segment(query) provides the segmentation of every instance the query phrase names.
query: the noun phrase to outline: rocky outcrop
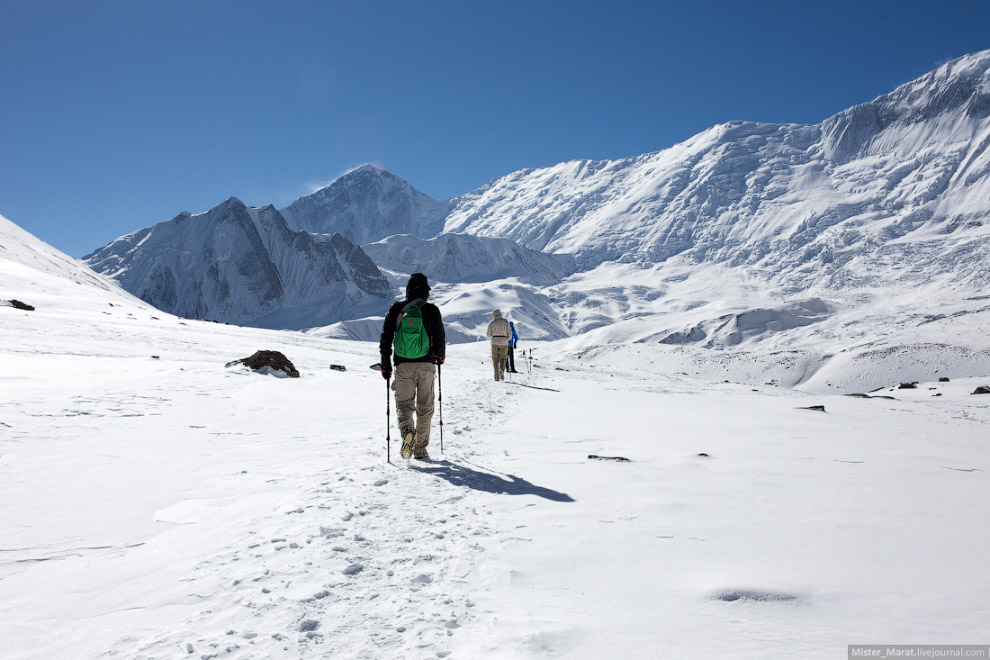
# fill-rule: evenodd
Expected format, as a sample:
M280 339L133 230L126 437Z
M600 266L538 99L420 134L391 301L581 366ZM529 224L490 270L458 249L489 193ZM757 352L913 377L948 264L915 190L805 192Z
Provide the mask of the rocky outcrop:
M299 378L300 374L291 361L282 353L278 351L260 350L248 357L228 362L225 366L229 368L236 365L241 364L253 370L266 372L271 371L279 372L289 377L295 378Z

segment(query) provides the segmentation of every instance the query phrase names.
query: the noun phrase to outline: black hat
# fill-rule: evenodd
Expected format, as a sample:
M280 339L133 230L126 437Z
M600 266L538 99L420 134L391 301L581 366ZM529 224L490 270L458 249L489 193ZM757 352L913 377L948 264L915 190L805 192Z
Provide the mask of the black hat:
M412 300L418 298L427 298L431 289L428 283L427 277L421 273L413 273L410 277L406 289L406 293L407 299Z

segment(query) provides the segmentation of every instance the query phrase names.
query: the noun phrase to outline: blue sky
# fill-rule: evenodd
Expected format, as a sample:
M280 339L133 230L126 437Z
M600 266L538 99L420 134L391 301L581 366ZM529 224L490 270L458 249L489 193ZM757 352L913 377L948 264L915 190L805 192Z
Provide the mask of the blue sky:
M955 57L990 47L990 1L742 1L706 2L504 1L306 2L91 0L73 2L0 0L0 213L72 256L80 257L120 235L171 218L181 211L202 212L233 195L251 205L284 205L365 161L379 164L436 199L459 195L517 169L547 166L566 160L619 158L664 149L718 123L731 120L816 123L851 105L867 102Z

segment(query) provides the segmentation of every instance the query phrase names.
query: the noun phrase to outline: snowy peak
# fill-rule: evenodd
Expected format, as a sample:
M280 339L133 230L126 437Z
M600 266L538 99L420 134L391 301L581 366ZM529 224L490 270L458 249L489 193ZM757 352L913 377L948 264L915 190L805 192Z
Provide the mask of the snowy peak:
M960 109L967 117L982 118L990 114L990 49L958 58L880 98L875 102L888 109L897 112L900 117L913 121L920 121L944 112Z
M928 123L927 132L935 129L947 136L966 137L979 122L990 116L990 51L984 51L959 58L870 102L852 107L822 122L825 158L838 163L845 163L857 158L897 148L905 157L922 146L910 129L927 129L915 125ZM888 135L883 134L891 128L897 129Z
M125 236L86 257L94 269L115 278L124 288L154 306L180 316L268 327L302 327L331 323L363 312L363 305L389 296L388 282L361 250L339 235L319 237L289 229L282 215L273 207L253 208L233 197L207 212L195 215L184 213L171 220Z
M316 233L338 233L358 245L383 239L390 235L407 233L427 238L439 234L448 205L433 199L412 187L408 182L376 166L364 165L343 175L325 187L295 201L282 212L291 228Z

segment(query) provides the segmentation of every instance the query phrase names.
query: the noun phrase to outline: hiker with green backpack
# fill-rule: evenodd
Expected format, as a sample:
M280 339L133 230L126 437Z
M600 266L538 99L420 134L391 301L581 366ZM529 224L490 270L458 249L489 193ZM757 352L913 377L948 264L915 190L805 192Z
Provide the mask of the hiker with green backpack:
M402 439L402 457L429 460L427 448L430 440L430 425L434 410L434 382L437 366L445 361L445 332L440 311L434 304L427 302L430 289L426 275L414 272L408 281L405 299L397 301L391 305L386 316L380 338L381 372L387 381L393 376L392 363L395 378L390 387L395 394L398 423Z

